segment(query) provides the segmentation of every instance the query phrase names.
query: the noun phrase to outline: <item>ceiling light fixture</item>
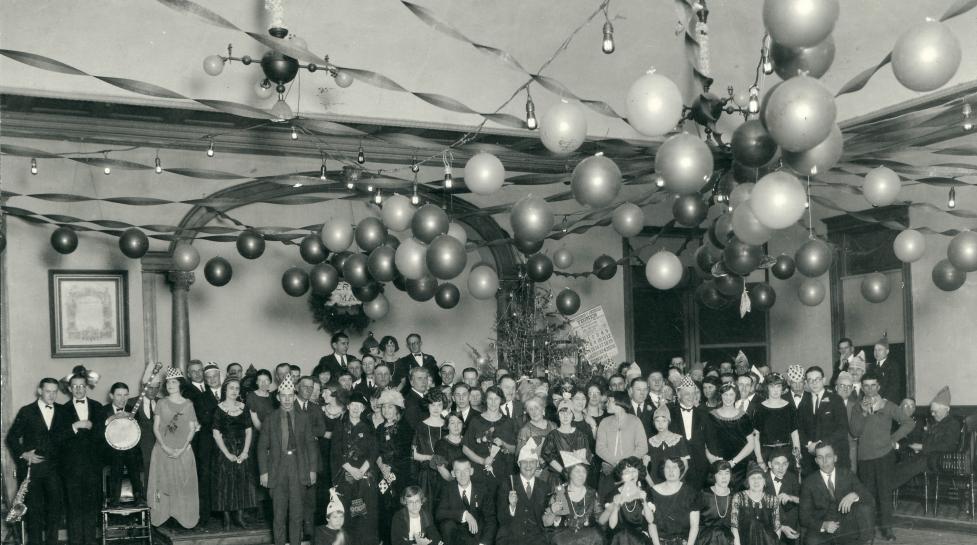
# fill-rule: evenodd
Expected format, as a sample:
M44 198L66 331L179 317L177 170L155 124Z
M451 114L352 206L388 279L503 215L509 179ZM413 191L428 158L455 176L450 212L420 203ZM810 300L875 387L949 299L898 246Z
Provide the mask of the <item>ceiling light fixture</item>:
M362 145L360 145L357 155L357 159L356 159L358 164L364 164L366 161L365 154Z
M209 147L206 153L207 156L212 158L215 154L214 147L214 143L211 139Z
M537 119L535 115L535 108L528 86L526 89L527 93L526 110L526 127L530 130L534 130L538 127L538 123Z
M30 171L32 175L37 175L38 171L37 163L36 158L31 158L30 165Z
M157 152L155 159L155 172L160 175L163 171L162 164L161 166L161 161Z
M968 103L964 103L962 109L963 118L962 127L964 131L971 131L974 127L973 113L972 106Z
M951 187L949 191L947 204L948 208L952 209L956 207L956 201L955 196L956 196L954 187Z

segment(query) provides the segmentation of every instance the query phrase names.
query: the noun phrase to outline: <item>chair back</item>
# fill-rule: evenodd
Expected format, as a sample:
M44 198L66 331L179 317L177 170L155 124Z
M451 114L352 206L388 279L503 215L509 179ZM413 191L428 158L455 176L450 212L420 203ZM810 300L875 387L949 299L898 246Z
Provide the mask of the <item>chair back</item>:
M971 431L969 428L969 417L967 424L961 430L961 439L957 452L951 453L946 453L939 456L937 464L937 469L940 474L952 476L968 476L977 474L977 455L974 454L977 449L977 431Z

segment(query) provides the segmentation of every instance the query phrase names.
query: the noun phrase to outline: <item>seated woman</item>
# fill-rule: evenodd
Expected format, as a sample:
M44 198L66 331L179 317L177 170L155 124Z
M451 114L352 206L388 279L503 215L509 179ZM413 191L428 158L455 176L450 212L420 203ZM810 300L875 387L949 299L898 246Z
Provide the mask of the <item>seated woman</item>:
M655 522L655 509L643 487L646 475L644 466L638 457L627 457L618 462L614 470L614 481L620 483L604 500L604 509L599 519L600 524L607 526L612 545L658 545L658 541L653 541Z
M696 545L733 545L733 538L731 527L731 493L729 486L731 479L731 469L727 461L719 461L712 464L711 469L711 479L714 483L711 487L702 493L702 510L700 516L700 528Z
M553 545L601 545L605 542L603 532L596 522L603 511L603 506L597 497L596 491L586 485L588 474L588 463L574 453L564 452L562 456L562 463L568 477L568 484L559 486L555 491L550 506L544 514L543 519L544 525L556 528L551 537Z
M409 486L404 491L400 502L405 506L393 516L389 545L402 545L406 544L425 545L442 545L442 540L429 509L424 508L426 498L421 488L417 486Z
M318 526L315 531L313 541L313 545L345 545L350 542L350 537L343 528L345 517L344 508L342 503L339 498L335 487L327 489L330 498L325 511L326 515L326 524L322 526ZM323 487L328 486L324 482Z
M653 414L653 423L657 433L648 439L649 444L648 455L648 476L649 486L662 482L662 478L658 474L658 469L667 458L682 458L687 465L690 458L689 447L684 436L669 430L671 419L671 412L666 404L662 404Z
M447 416L444 435L435 445L432 461L442 481L436 488L440 491L445 484L456 480L451 472L453 462L456 458L464 456L463 449L463 440L464 420L460 414L453 412Z
M651 498L656 507L654 532L652 536L655 545L691 545L696 543L699 529L700 505L700 492L681 482L687 468L682 458L672 458L664 461L659 469L664 480L650 489Z
M735 545L778 545L780 541L780 503L778 497L764 492L765 480L763 469L756 463L751 462L747 471L747 489L736 494L733 498L731 512L731 526Z

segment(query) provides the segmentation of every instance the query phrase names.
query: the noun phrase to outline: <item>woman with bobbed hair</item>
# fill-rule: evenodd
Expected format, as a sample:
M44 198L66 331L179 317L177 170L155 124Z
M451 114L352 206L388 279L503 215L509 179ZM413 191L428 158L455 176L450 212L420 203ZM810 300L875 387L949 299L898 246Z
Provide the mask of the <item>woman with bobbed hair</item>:
M646 471L641 459L632 456L620 460L616 465L613 472L615 482L620 483L604 499L603 511L599 519L600 524L607 526L611 538L610 545L653 545L652 537L655 525L655 507L650 500L644 486Z
M491 386L485 393L485 411L470 418L465 435L463 450L476 468L475 477L489 486L490 493L494 494L498 482L508 479L513 474L515 445L517 438L517 432L513 421L501 413L500 408L506 400L504 393L498 386Z
M785 379L779 373L770 373L764 382L767 392L767 398L757 405L752 415L752 423L757 439L754 446L754 454L761 469L767 470L767 463L771 453L790 449L794 458L794 463L799 463L800 447L797 410L792 402L782 398L786 385Z
M699 492L681 481L688 467L682 458L669 458L662 462L659 471L664 480L650 489L650 496L656 507L653 540L656 545L695 545L699 529L700 505L701 501Z
M702 510L700 514L700 528L696 545L733 545L733 538L731 527L731 500L733 496L729 488L732 473L729 463L725 461L717 461L712 464L710 470L710 480L714 483L702 493Z

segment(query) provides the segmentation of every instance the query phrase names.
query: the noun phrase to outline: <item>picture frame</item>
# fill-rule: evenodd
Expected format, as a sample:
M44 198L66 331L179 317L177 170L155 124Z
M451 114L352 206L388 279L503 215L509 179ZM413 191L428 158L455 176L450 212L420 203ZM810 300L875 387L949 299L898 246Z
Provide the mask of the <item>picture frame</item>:
M51 353L51 358L82 358L130 356L128 292L128 270L49 270L49 285Z

